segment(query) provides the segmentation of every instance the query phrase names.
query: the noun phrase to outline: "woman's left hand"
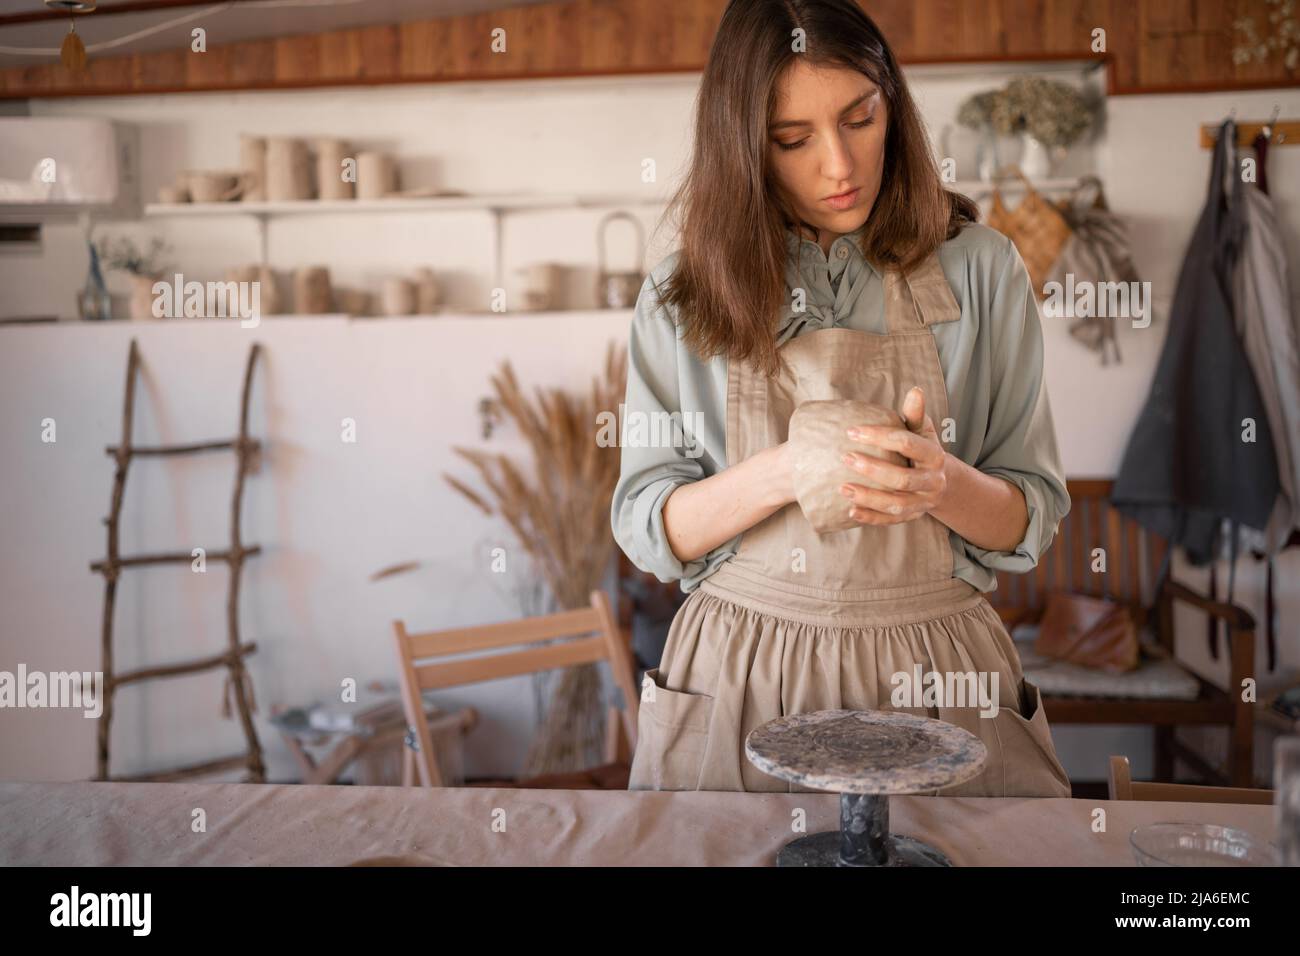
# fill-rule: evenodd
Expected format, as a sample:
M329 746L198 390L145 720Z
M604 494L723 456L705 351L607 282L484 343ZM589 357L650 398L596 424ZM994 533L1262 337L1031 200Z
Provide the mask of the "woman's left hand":
M940 443L933 422L925 412L923 391L915 386L904 398L902 414L909 428L864 425L848 430L849 438L878 448L895 451L911 462L911 467L897 465L863 453L851 453L844 456L844 463L889 490L878 490L854 483L841 486L840 491L852 505L851 516L861 524L888 525L914 520L940 506L947 486L945 467L948 455Z

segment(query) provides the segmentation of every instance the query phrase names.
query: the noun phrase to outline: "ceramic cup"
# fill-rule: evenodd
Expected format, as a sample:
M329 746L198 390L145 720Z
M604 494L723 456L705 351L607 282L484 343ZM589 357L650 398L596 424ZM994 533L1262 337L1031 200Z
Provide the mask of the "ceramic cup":
M338 311L354 316L368 316L372 314L371 294L364 290L346 287L341 287L334 290L335 304Z
M384 315L408 315L414 313L416 305L416 291L415 284L409 280L401 277L392 277L385 280L382 293L382 306Z
M523 276L523 297L526 308L532 310L545 310L559 307L560 287L563 267L556 263L544 263L532 264L518 269L517 273Z
M184 176L192 201L199 203L224 202L237 199L242 193L247 184L247 177L239 172L213 171L188 171Z
M363 151L357 154L357 170L356 197L362 199L376 199L385 197L396 189L396 171L393 157L385 153L374 151Z

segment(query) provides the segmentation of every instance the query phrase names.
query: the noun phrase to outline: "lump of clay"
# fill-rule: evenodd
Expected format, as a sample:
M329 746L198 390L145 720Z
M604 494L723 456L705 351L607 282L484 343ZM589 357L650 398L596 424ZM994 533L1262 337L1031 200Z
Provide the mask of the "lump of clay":
M884 406L852 400L805 401L796 408L790 420L789 431L794 473L794 488L798 504L815 531L824 533L862 526L848 515L853 503L838 491L841 484L849 483L884 489L863 474L843 463L842 456L850 451L870 455L905 467L909 462L899 453L849 439L846 432L851 427L867 425L906 427L900 414Z

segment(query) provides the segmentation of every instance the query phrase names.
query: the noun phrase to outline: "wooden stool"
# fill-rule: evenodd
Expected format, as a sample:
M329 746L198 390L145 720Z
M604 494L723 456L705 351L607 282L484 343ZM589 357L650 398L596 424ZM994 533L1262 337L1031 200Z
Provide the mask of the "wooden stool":
M332 784L353 761L390 748L399 754L403 787L413 784L413 764L406 759L409 729L399 701L395 700L358 716L356 729L333 730L313 728L297 717L297 713L282 714L273 719L300 768L304 784ZM431 737L439 739L446 745L456 744L477 722L477 712L472 706L445 713L426 701L425 713ZM307 751L307 745L332 743L329 749L319 760Z

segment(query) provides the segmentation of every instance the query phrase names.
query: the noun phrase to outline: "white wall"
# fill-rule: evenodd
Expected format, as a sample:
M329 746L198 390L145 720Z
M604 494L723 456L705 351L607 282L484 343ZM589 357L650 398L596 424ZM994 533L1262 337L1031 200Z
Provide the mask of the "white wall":
M294 703L337 686L338 675L389 676L387 622L396 615L440 625L495 620L514 609L491 576L478 572L475 555L508 537L500 526L479 519L439 482L455 441L476 443L474 403L499 359L511 357L526 381L587 381L607 339L626 334L626 312L549 319L265 320L257 335L268 348L257 421L272 444L270 468L251 482L244 531L269 550L248 565L244 636L261 644L252 664L260 703ZM37 101L33 114L106 116L141 124L145 196L182 169L234 166L240 132L349 136L362 145L396 149L405 183L486 192L664 193L687 158L696 78L687 76ZM101 554L112 467L101 449L116 440L126 337L140 331L153 383L140 402L140 439L176 440L230 431L246 333L201 321L0 330L0 433L5 451L0 513L6 516L0 599L5 609L0 668L60 669L97 661L102 582L86 566ZM1209 95L1111 98L1104 137L1079 149L1071 168L1099 171L1112 206L1131 220L1137 265L1154 286L1157 319L1148 330L1120 329L1123 364L1103 368L1058 325L1045 321L1048 383L1065 466L1071 476L1113 475L1149 386L1183 250L1203 200L1210 153L1197 147L1198 124L1218 121L1233 106L1241 118L1297 115L1300 97L1291 90ZM454 310L483 310L490 287L490 234L485 214L307 217L272 224L270 256L275 268L328 263L338 284L376 286L382 277L428 264L441 276ZM128 578L118 601L123 653L150 660L220 646L223 570L201 580L152 569ZM145 547L225 537L229 459L146 464L133 474L125 541ZM220 687L184 681L126 693L117 726L122 769L211 755L238 741L233 723L222 741L211 736ZM0 739L0 778L78 778L93 770L93 723L69 716L8 711ZM44 255L0 258L0 316L54 311L66 317L85 273L84 247L74 226L48 227ZM504 232L507 270L542 259L573 265L568 301L590 307L598 210L512 215ZM109 230L165 235L186 278L207 279L254 257L254 226L242 221L153 221ZM472 772L509 772L527 734L533 710L518 685L453 695L478 705L489 723L474 737ZM1149 733L1057 727L1054 731L1067 769L1077 777L1101 778L1107 753L1127 752L1145 773ZM913 71L914 90L936 139L964 94L1004 81L1005 76L950 69ZM1292 275L1300 287L1300 150L1279 148L1271 156L1271 183L1287 230ZM1278 563L1283 666L1300 666L1295 552ZM372 570L411 555L432 559L431 571L378 584L366 583ZM1187 659L1213 677L1224 668L1205 658L1200 621L1181 618ZM1263 567L1240 563L1237 601L1262 612ZM273 776L291 776L287 755L261 720ZM632 240L620 227L610 231L612 264L630 261ZM338 420L348 415L364 423L357 447L338 442ZM39 443L39 420L59 420L57 446ZM646 256L647 268L672 247L666 228ZM641 184L644 157L655 158L661 183ZM1206 577L1179 564L1174 573L1196 588ZM648 232L654 227L653 208L640 208Z
M526 461L529 453L509 428L483 440L477 404L503 355L508 354L521 380L586 388L608 342L625 342L631 311L619 310L504 317L428 317L386 321L320 317L269 319L247 331L233 321L201 319L4 328L0 362L0 445L6 449L0 512L6 515L0 605L5 609L0 670L98 670L103 580L88 564L103 557L113 466L103 449L120 439L122 385L130 337L138 338L144 372L137 391L135 443L143 445L228 438L237 432L240 381L250 342L261 342L249 430L268 444L264 468L246 481L243 540L264 548L246 564L241 599L241 637L259 644L249 661L273 778L289 779L294 769L266 717L272 705L336 699L342 680L396 679L391 620L402 617L415 630L515 618L530 569L504 525L482 516L442 480L444 470L478 486L471 466L450 453L454 445L499 450ZM118 671L220 652L225 646L226 567L213 561L203 575L175 565L125 571L118 588L115 649ZM228 543L234 455L216 452L182 460L135 459L122 506L122 554L221 549ZM114 722L114 773L127 773L239 751L238 724L218 720L222 677L204 675L122 689ZM93 772L95 722L67 710L4 710L0 768L8 778L77 778ZM482 712L466 771L476 775L514 766L535 718L528 678L446 692L446 706L474 703ZM424 563L418 571L371 583L372 573L408 559ZM505 573L493 573L491 550L506 549ZM56 442L40 440L44 419L55 421ZM356 442L343 441L344 418L356 421Z

